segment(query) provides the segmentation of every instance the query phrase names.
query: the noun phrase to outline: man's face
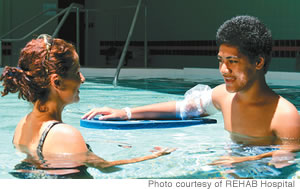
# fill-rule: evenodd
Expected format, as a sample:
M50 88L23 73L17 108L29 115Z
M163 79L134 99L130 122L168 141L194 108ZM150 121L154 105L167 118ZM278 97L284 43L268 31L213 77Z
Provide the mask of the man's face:
M219 69L224 79L224 81L226 85L226 90L229 92L243 92L247 91L258 77L256 70L256 64L250 62L249 58L245 55L239 52L238 48L237 47L225 44L221 44L219 50L218 57L219 65Z

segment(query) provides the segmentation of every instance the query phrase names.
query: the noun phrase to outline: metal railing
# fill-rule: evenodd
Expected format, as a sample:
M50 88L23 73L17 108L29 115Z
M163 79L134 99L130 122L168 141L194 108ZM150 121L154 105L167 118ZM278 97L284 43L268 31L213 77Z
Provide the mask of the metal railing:
M55 30L51 36L56 37L60 29L68 16L73 8L76 8L76 12L77 14L76 18L77 20L76 33L77 37L75 38L79 41L76 41L76 47L79 54L79 42L80 44L79 37L79 9L84 7L82 5L74 3L72 3L66 8L62 10L39 26L37 27L27 34L20 38L16 38L12 39L8 38L3 38L7 36L10 34L23 26L34 20L40 16L50 11L54 11L51 9L49 9L40 13L21 24L17 26L2 36L0 38L0 67L3 67L2 60L2 43L5 42L13 42L22 41L26 39L49 23L56 19L60 16L64 14L64 15L60 22L57 26Z
M116 72L114 77L113 84L115 86L117 86L119 74L122 67L124 63L124 61L127 51L131 38L135 25L137 17L139 13L140 8L142 3L142 0L139 0L137 4L136 9L131 25L126 41L120 58L119 61ZM146 29L146 25L147 7L145 3L145 39L144 46L145 60L146 62L147 56L147 47ZM145 66L147 63L145 62Z
M85 12L85 23L86 21L85 28L86 32L85 33L85 61L87 65L88 58L87 54L88 50L88 39L87 41L88 35L88 22L89 12L99 11L102 12L117 10L121 8L106 10L101 11L96 9L84 9L83 11L83 6L79 4L73 3L66 8L62 10L58 13L37 27L27 34L20 38L10 39L12 38L4 38L18 29L30 22L38 18L42 15L50 11L57 10L55 9L49 9L42 12L19 25L0 37L0 67L3 67L2 58L2 42L13 42L22 41L26 39L49 23L57 19L58 17L64 15L60 21L51 36L56 37L58 33L71 11L75 8L76 10L76 48L79 55L80 51L80 31L79 27L80 21L79 16L81 11ZM138 0L137 6L130 6L120 7L123 9L136 8L135 12L129 31L125 44L123 48L121 56L114 76L113 85L117 86L119 74L122 67L124 63L124 61L128 48L135 25L140 9L143 0ZM147 1L149 0L144 0L144 13L145 11L144 19L145 29L144 27L145 32L144 45L144 63L145 69L147 66L148 55L147 34Z

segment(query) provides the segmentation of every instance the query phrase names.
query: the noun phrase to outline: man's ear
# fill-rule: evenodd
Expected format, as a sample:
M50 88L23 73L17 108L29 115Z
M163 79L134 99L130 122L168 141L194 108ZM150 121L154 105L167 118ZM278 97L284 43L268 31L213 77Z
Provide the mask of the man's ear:
M50 83L53 87L57 89L61 89L61 77L57 74L52 74L50 77Z
M265 64L264 58L262 57L258 57L258 59L256 61L256 69L259 70L263 69Z

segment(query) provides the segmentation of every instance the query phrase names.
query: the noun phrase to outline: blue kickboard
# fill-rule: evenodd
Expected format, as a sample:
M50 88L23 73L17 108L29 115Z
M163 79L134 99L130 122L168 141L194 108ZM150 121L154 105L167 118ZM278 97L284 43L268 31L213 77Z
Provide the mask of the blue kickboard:
M163 128L167 128L186 127L196 125L215 123L217 123L217 120L213 119L203 118L199 119L187 120L137 120L115 121L101 121L96 118L91 120L83 119L80 120L80 126L88 128L99 129L108 129L123 130L142 129Z

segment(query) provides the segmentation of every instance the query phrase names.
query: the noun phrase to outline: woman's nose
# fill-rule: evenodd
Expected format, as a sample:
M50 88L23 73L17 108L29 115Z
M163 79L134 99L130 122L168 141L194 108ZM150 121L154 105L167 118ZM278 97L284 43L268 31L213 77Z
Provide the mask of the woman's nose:
M85 82L85 78L81 72L80 71L80 75L81 83L84 83Z

